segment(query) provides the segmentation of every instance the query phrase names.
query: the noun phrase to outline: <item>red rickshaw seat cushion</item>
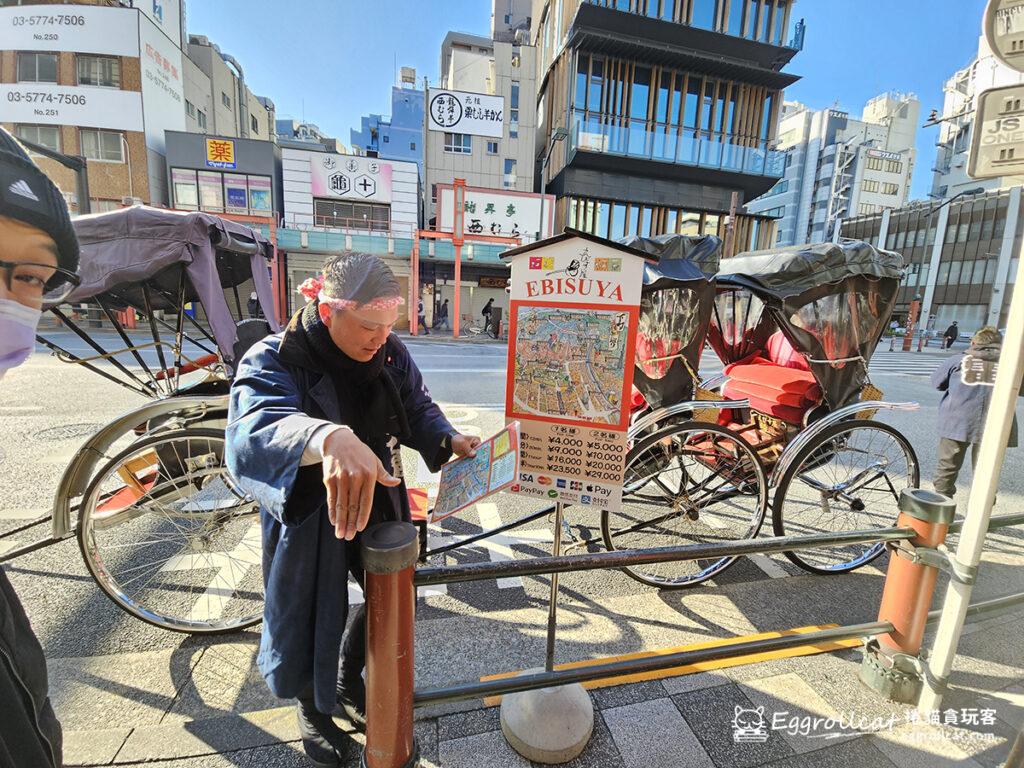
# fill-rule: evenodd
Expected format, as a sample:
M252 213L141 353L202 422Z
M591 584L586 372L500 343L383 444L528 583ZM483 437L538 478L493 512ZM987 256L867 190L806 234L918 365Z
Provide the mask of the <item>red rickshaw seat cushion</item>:
M805 356L796 350L782 331L777 331L768 338L766 348L769 360L777 365L787 368L809 371L810 367Z
M723 386L723 395L729 399L747 399L753 409L795 424L800 424L807 409L821 401L821 390L810 371L781 366L760 356L724 367L724 373L730 378Z

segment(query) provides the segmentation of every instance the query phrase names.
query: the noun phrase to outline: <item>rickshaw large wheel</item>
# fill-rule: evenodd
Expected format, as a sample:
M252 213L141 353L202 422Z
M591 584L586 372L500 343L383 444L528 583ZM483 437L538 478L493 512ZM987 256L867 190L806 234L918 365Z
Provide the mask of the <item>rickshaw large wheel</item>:
M602 512L602 534L607 550L641 549L694 544L717 544L755 538L765 518L767 506L767 479L762 465L752 447L734 433L718 425L692 422L668 426L637 441L627 455L621 510ZM665 589L691 587L716 576L737 560L733 556L628 566L624 572L644 584Z
M892 527L897 521L899 493L904 489L918 486L920 478L918 461L912 446L900 432L887 424L866 420L852 420L835 424L827 428L798 453L778 484L773 503L773 528L776 536L786 536L836 533ZM799 550L784 553L793 563L812 573L831 574L853 571L879 557L886 547L883 542L869 543Z
M261 569L261 531L257 505L240 490L224 464L224 432L206 428L186 428L146 437L118 453L100 469L83 495L77 535L84 560L98 585L118 606L136 618L167 630L200 634L226 633L252 626L261 620L264 594Z

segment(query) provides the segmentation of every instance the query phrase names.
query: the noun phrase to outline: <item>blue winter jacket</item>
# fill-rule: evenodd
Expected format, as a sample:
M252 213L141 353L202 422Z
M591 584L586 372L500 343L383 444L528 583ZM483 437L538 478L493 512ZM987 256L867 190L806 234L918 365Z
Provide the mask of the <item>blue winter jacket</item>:
M303 451L315 427L287 417L302 414L344 425L353 419L351 404L339 403L334 384L324 373L292 321L288 329L255 345L241 360L231 389L226 454L228 467L243 488L259 502L261 511L265 605L261 642L257 662L273 694L285 699L308 694L311 682L317 709L329 713L334 707L341 640L347 617L347 576L356 548L336 538L328 518L321 464L299 467ZM386 343L385 374L391 376L404 403L410 434L405 443L422 455L429 469L436 471L451 455L442 443L453 428L430 396L419 371L402 342L392 334ZM408 501L404 484L390 490L393 508L402 519L408 519ZM379 456L387 471L393 471L390 450ZM383 511L375 508L370 523L380 520Z
M932 386L942 392L938 409L938 427L939 437L967 443L980 443L993 390L991 386L964 384L960 377L964 354L953 355L941 365L931 376ZM971 348L971 353L998 359L998 349L992 350ZM1017 447L1016 419L1014 418L1008 440L1008 447Z

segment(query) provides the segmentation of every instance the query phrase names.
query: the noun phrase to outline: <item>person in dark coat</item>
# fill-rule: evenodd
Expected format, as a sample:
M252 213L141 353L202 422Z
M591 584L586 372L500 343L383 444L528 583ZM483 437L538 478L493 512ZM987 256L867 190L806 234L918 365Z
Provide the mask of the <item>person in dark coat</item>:
M425 335L429 335L429 331L426 320L424 303L419 299L417 307L417 322Z
M449 318L449 299L444 299L442 303L438 308L437 317L434 327L436 329L443 326L444 330L451 330L448 318Z
M399 444L416 449L433 472L453 455L473 455L480 439L458 434L429 395L421 375L404 345L391 331L397 319L401 288L388 267L378 258L365 253L333 257L325 266L323 282L307 281L301 290L312 300L294 316L285 330L258 343L241 359L231 390L226 448L227 465L235 478L260 503L263 534L263 569L266 595L261 643L256 661L271 690L281 698L297 698L299 727L307 755L319 765L336 765L350 747L349 737L331 720L331 712L349 718L357 727L365 723L365 688L363 682L365 619L362 605L354 614L348 633L344 633L348 609L347 582L350 573L362 584L358 534L370 523L409 519L408 498L392 453Z
M953 344L959 337L958 321L953 321L951 325L946 329L943 335L943 348L946 349L951 348Z
M484 319L483 332L486 333L491 321L493 298L488 300L483 308L481 313Z
M37 168L24 148L8 133L0 127L0 327L0 379L32 355L45 292L54 295L73 287L79 259L79 247L64 198L56 186ZM24 609L6 573L0 567L0 768L59 768L62 764L62 729L49 699L47 666L43 650Z
M978 452L992 391L992 386L965 384L961 377L965 353L992 363L998 360L1002 339L1000 332L993 327L984 327L974 334L968 352L954 355L933 373L931 379L932 385L942 393L938 410L938 426L939 432L938 461L933 483L936 492L952 497L956 494L955 482L970 447L972 466L976 467ZM1008 447L1017 447L1016 420L1015 419L1009 436Z

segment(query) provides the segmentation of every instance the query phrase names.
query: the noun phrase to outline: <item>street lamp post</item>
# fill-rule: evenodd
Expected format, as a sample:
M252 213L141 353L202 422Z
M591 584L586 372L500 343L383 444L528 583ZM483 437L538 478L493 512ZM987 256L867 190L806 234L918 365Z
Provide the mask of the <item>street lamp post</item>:
M537 240L542 239L544 228L545 199L543 196L546 192L546 171L555 143L564 140L568 135L568 131L564 128L556 128L553 132L549 140L542 163L540 171L540 192L542 196L541 200L540 209L539 224L537 232Z
M933 215L941 209L963 196L979 194L986 190L982 187L962 191L946 200L934 205L927 211L925 219L925 233L929 231ZM932 292L926 289L924 302L919 320L920 328L917 351L921 353L924 343L924 338L930 318L931 310L931 300ZM942 246L946 235L937 231L933 245L933 250L937 249L940 261ZM929 280L932 280L937 271L939 261L932 257L934 269L929 268ZM909 351L909 347L905 346L905 351ZM908 339L913 338L908 335Z

